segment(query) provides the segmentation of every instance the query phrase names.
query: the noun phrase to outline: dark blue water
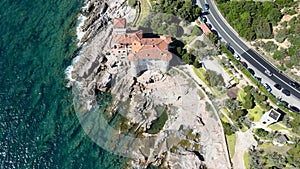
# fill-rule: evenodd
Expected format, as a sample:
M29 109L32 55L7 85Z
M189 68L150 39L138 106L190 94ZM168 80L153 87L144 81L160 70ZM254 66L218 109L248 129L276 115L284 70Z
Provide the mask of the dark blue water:
M0 3L0 31L1 35L0 44L0 144L0 169L11 168L86 168L90 169L97 168L122 168L124 160L103 150L91 141L84 133L77 119L72 106L72 93L65 88L64 71L69 64L76 48L75 39L75 27L77 23L77 17L83 2L79 0L2 0Z

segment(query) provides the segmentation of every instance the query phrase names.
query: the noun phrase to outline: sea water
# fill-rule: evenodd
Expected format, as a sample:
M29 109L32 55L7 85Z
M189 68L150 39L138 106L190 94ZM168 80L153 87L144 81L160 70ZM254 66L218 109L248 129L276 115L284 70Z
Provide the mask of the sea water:
M78 15L83 4L82 0L0 0L0 31L1 35L0 42L0 169L23 168L49 168L53 169L82 168L93 169L118 168L122 168L125 160L102 149L90 140L83 131L77 119L73 109L72 96L72 92L66 88L66 84L64 71L71 62L71 59L76 56L74 52L77 46L76 27L78 23Z

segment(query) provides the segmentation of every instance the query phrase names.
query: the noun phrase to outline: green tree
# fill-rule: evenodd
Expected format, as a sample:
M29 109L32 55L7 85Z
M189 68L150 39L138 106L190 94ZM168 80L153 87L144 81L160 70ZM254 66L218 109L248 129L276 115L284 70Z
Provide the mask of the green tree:
M243 105L245 109L251 109L255 107L254 98L251 93L247 93L244 97L244 101Z
M205 78L208 83L209 83L209 85L213 87L218 86L223 86L225 85L224 80L222 76L223 75L217 74L217 72L211 70L207 70L205 74Z
M193 61L193 57L192 54L188 53L186 53L182 56L182 60L187 64L192 64L194 60Z
M288 163L292 165L296 168L300 168L300 146L299 139L295 145L294 143L294 146L290 149L289 149L287 153L288 155L287 159Z
M226 122L223 122L222 120L223 130L224 128L224 133L227 135L232 135L234 132L232 125Z
M208 36L209 40L213 42L215 44L217 44L218 39L218 35L217 35L213 33L210 33L206 36Z
M178 28L176 24L174 23L172 23L167 29L167 34L171 36L172 37L176 37L178 34Z
M255 131L255 134L260 137L264 138L268 136L269 132L263 129L259 128Z

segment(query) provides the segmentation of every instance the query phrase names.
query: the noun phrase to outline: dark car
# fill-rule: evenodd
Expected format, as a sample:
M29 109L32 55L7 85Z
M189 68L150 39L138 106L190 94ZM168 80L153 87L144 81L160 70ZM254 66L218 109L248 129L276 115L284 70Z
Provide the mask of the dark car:
M283 93L287 96L290 96L290 91L286 89L283 89L282 92Z
M282 88L281 85L277 84L276 84L273 86L279 90L283 89Z
M246 69L248 66L246 62L242 61L243 62L240 62Z
M298 108L294 106L290 106L289 109L294 112L299 113L300 113L300 112L299 108Z
M272 90L270 86L266 83L263 84L263 86L268 90L266 91L271 92Z
M248 68L248 70L253 76L255 74L254 70L250 68Z
M283 106L287 108L289 105L286 101L282 100L280 102Z
M257 76L255 76L255 79L259 82L261 83L262 78L261 78Z
M204 4L204 8L205 10L209 10L209 5L208 4Z
M299 88L300 87L299 83L298 83L294 81L290 81L290 83L289 84L295 88Z
M235 53L234 49L230 46L228 44L227 48L229 52L233 55L235 54Z
M201 17L201 21L205 23L206 21L207 23L207 18L205 17Z
M212 29L212 25L207 23L207 27L210 29Z

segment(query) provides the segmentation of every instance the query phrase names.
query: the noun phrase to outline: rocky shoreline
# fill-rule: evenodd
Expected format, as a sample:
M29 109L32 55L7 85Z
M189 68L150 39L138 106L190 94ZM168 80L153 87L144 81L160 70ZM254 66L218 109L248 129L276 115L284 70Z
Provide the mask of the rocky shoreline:
M101 147L111 152L131 159L128 163L130 168L144 168L151 164L157 166L168 168L229 168L225 154L227 150L223 149L220 137L221 127L212 113L205 110L207 102L198 94L200 89L189 77L174 68L165 74L155 70L147 71L137 78L133 78L128 71L129 66L127 62L119 61L109 53L112 45L112 18L117 17L125 17L129 23L134 20L136 11L128 6L125 0L120 1L114 0L95 0L93 1L86 1L82 13L86 18L81 28L83 35L79 43L80 53L73 61L72 65L67 68L66 75L68 82L67 86L72 88L74 95L74 107L79 120L86 134ZM101 99L108 98L108 103ZM213 161L218 158L218 162Z

